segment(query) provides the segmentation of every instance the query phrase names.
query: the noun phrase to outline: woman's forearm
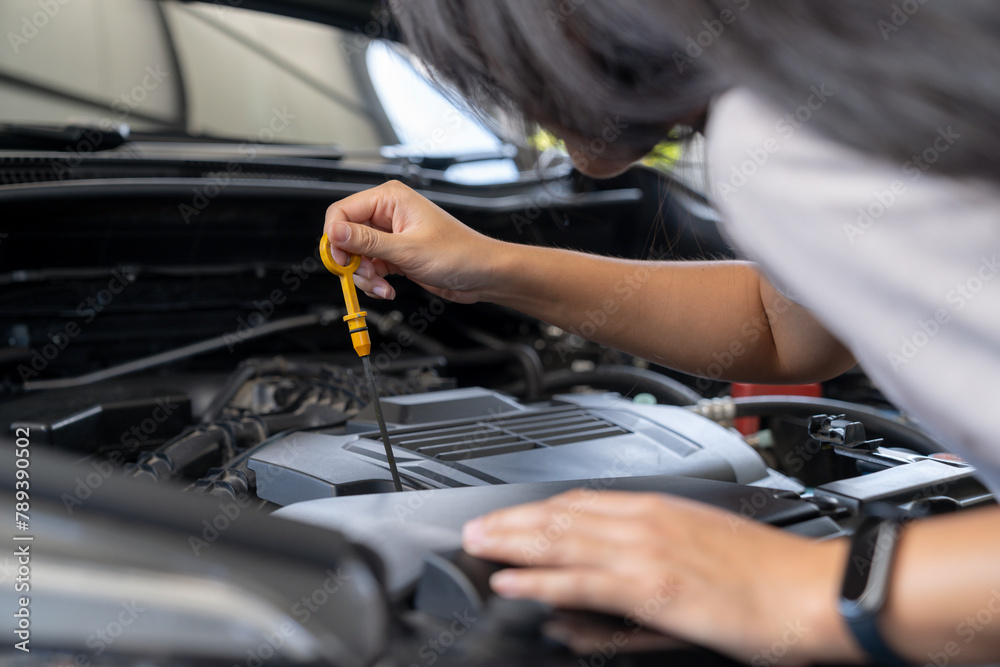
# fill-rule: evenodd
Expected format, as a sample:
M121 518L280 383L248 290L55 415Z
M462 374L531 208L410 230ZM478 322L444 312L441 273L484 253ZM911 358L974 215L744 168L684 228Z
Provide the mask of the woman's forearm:
M354 278L357 287L378 298L392 298L394 291L384 277L390 273L403 274L439 297L464 303L485 300L512 307L568 331L682 371L715 379L779 383L820 380L834 376L854 363L849 353L805 310L783 297L746 262L659 262L622 260L556 249L505 243L479 234L400 183L391 182L344 199L329 207L324 231L334 244L334 261L347 261L347 252L364 256Z
M847 369L853 362L848 352L803 309L777 292L749 263L730 261L694 262L659 262L616 259L563 250L506 244L496 262L496 281L483 295L489 300L521 311L573 333L688 373L720 379L778 383L825 379Z
M888 642L896 651L916 664L958 665L1000 660L1000 515L1000 508L993 507L960 514L953 514L912 524L901 535L889 600L881 621L881 628Z

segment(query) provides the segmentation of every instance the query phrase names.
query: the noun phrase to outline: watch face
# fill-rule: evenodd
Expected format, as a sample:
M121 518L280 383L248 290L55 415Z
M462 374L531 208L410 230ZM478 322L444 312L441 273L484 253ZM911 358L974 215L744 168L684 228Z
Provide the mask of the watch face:
M842 591L842 610L848 614L853 607L853 614L877 612L885 601L892 561L898 534L901 529L900 524L878 518L869 518L864 521L858 529L853 539Z

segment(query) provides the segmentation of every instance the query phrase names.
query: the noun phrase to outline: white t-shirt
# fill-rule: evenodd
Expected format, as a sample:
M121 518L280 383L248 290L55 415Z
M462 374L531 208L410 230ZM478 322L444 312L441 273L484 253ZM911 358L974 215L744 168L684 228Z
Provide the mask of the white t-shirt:
M732 90L714 102L706 132L709 189L733 240L782 291L813 311L816 317L854 353L859 363L888 398L979 469L981 479L1000 493L1000 184L935 175L934 161L963 140L961 127L928 128L924 153L901 165L835 143L809 128L809 119L824 113L823 103L836 92L819 86L803 94L803 106L788 116L745 89Z

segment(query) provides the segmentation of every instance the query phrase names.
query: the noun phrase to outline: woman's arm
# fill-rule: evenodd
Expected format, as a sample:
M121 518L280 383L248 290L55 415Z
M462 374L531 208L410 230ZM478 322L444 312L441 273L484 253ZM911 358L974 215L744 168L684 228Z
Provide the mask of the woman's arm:
M526 313L584 337L694 375L730 380L769 383L793 383L829 379L854 364L851 354L804 309L782 295L750 263L730 261L666 262L622 260L556 249L507 245L498 255L497 279L484 293L485 299Z
M901 535L890 596L881 627L888 642L898 653L918 664L956 665L1000 661L1000 507L955 514L910 524Z
M691 374L729 380L781 383L821 380L834 376L854 364L851 355L802 308L779 294L750 264L739 262L659 262L622 260L563 250L503 243L475 232L401 183L389 183L342 200L328 208L325 230L336 249L335 257L346 262L345 251L366 256L354 280L369 296L392 298L393 290L384 277L391 272L403 274L441 297L464 303L485 300L516 309L568 331Z
M861 661L864 656L836 610L846 565L846 541L814 542L693 501L656 494L605 493L583 489L540 502L503 510L466 524L463 548L476 556L530 567L494 573L491 584L501 596L536 598L560 607L593 610L623 616L635 633L644 627L718 650L753 665ZM893 649L916 664L975 664L1000 658L1000 508L995 507L913 523L903 531L887 604L880 624ZM570 640L577 651L597 650Z

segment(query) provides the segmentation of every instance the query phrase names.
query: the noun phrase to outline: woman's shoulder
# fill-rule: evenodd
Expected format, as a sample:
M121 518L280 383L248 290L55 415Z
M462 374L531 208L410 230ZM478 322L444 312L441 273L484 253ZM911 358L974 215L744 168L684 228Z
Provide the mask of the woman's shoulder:
M929 131L926 149L900 164L837 143L812 129L808 120L823 112L821 88L804 94L802 108L781 110L749 90L731 90L714 102L706 131L707 183L732 241L778 284L791 285L797 299L853 351L863 367L890 398L948 440L958 443L962 453L993 468L1000 489L1000 447L995 447L994 426L971 397L997 395L1000 362L1000 189L990 181L947 177L934 172L934 163L962 137L951 127Z

